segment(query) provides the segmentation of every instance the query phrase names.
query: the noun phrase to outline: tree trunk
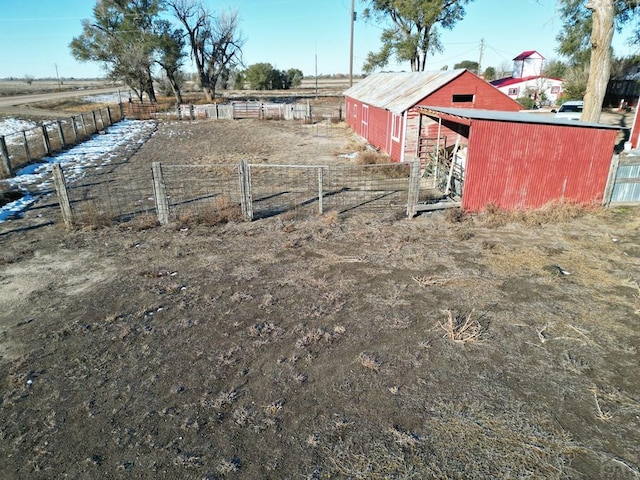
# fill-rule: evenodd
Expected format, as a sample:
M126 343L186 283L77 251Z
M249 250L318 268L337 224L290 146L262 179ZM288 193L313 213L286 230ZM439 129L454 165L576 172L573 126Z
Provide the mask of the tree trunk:
M173 79L169 78L170 83L175 96L176 102L179 105L183 103L183 101L180 88L177 82Z
M581 121L598 123L599 121L605 94L610 75L612 51L611 47L614 30L614 0L589 0L585 6L592 11L591 53L590 62L590 70L584 100L584 108L581 117Z
M148 74L146 79L145 80L145 84L144 89L148 96L151 103L156 103L157 101L154 88L153 81L150 70L148 70Z

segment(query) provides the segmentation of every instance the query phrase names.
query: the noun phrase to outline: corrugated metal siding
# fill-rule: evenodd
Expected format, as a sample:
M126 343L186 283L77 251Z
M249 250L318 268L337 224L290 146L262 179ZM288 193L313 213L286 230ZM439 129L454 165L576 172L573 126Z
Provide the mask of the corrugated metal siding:
M640 157L638 160L638 164L624 165L619 166L617 170L610 201L612 203L633 203L640 202Z
M462 199L462 207L467 210L478 211L490 204L506 209L538 208L552 201L563 199L581 203L600 202L603 196L612 157L616 131L601 129L475 120L471 125L466 175Z

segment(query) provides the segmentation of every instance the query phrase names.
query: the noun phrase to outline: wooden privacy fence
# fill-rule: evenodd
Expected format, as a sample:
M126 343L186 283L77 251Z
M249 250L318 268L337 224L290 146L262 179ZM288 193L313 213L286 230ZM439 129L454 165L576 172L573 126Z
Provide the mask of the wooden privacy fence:
M193 120L200 119L242 119L246 118L263 119L293 120L312 121L329 119L333 121L338 122L342 120L342 106L332 107L312 107L310 103L269 103L250 101L236 101L231 103L200 105L191 105L187 104L179 105L177 114L179 119Z
M4 178L12 177L16 170L42 158L62 151L71 146L81 142L124 118L122 108L113 109L107 106L103 108L47 123L25 130L0 137L0 175Z
M418 162L371 165L278 165L252 164L243 161L237 164L191 165L175 165L154 163L150 171L140 171L125 179L103 178L85 179L81 185L67 185L61 166L55 165L57 172L56 189L65 221L69 225L105 219L127 220L141 213L154 214L161 225L190 219L207 223L243 219L249 221L281 214L285 214L298 218L331 211L341 213L356 211L402 212L410 217L414 216L420 185L420 166Z

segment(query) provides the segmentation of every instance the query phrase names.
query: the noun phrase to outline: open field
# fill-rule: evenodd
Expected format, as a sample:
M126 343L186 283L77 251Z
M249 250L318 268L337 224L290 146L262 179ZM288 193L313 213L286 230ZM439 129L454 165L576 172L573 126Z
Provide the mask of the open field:
M0 82L0 97L8 96L37 94L78 90L86 90L109 87L116 85L114 82L102 79L62 79L59 81L55 79L37 80L39 79L2 79Z
M185 217L162 229L147 215L122 224L66 231L50 201L0 229L0 477L10 479L92 478L193 479L235 478L242 479L469 479L637 479L640 475L640 379L636 373L640 359L640 212L637 208L581 209L566 205L526 214L491 212L470 216L454 210L404 219L397 212L322 216L300 219L284 214L246 224ZM112 168L124 176L155 161L202 164L243 158L269 163L335 161L336 153L354 150L356 142L343 125L319 128L288 121L162 122L142 147L112 160Z

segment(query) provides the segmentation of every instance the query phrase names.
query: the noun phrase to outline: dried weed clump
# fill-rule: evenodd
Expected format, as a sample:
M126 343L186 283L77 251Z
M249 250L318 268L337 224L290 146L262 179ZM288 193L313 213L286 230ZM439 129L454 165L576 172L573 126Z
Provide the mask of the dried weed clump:
M358 357L358 362L364 367L373 371L378 372L382 364L382 363L373 353L362 352Z
M465 314L447 309L442 312L447 315L447 319L438 325L445 331L444 337L458 343L465 343L479 340L481 336L484 332L484 328L476 318L472 318L474 310L465 315Z
M205 208L180 209L176 214L176 220L181 225L194 225L199 224L209 226L220 225L242 220L242 211L240 205L231 201L227 195L219 195Z
M84 208L78 211L74 211L73 220L74 225L83 230L89 231L114 225L116 221L113 214L100 208L94 203L87 203Z
M552 201L537 209L521 210L505 210L500 208L493 204L488 204L483 211L479 214L478 218L484 226L494 228L506 225L512 223L517 223L529 227L535 227L547 224L564 223L591 214L600 213L601 207L596 204L583 204L564 200L566 201Z

